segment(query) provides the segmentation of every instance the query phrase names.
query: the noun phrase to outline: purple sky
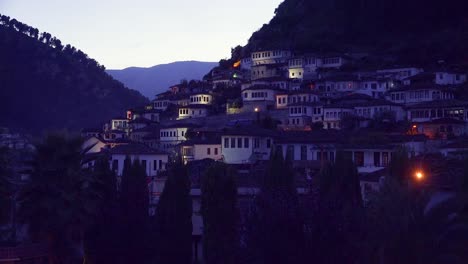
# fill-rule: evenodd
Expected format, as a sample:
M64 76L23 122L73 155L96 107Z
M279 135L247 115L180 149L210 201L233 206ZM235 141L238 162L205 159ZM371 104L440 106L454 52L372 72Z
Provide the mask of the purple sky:
M273 17L275 9L283 0L239 0L235 1L219 0L135 0L129 1L115 0L0 0L0 13L13 17L42 31L46 31L59 38L64 43L74 45L110 69L119 69L131 66L146 67L169 62L185 60L217 61L230 55L230 48L239 44L244 45L252 33Z

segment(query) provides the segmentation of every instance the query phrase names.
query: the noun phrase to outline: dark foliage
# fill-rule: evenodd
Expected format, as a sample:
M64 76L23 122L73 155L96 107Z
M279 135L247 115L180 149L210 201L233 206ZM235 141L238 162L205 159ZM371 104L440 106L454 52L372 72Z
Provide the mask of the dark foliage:
M141 263L148 258L149 252L147 243L149 239L148 233L149 227L149 217L148 212L149 208L149 196L147 182L147 178L145 170L137 158L132 162L128 156L124 162L124 167L122 175L120 197L120 218L121 224L120 228L121 236L120 255L124 263Z
M192 199L190 195L190 190L191 186L186 167L180 162L172 165L162 194L159 201L156 213L156 233L157 247L158 263L170 263L187 264L191 263L192 255Z
M127 108L137 105L147 104L148 100L137 92L129 89L105 73L104 67L89 57L83 52L69 45L64 45L56 38L45 32L39 34L38 30L6 16L0 15L0 121L2 125L34 133L39 133L46 129L60 129L65 128L77 130L83 127L95 127L105 120L118 115Z
M231 264L238 263L237 258L239 245L238 232L238 225L237 190L233 173L229 167L223 163L217 162L209 167L203 176L202 181L202 199L201 210L203 218L204 232L203 238L204 254L206 263L211 264L222 263Z
M410 1L402 0L314 0L286 0L276 9L274 18L252 35L243 53L262 49L287 48L300 52L304 51L323 52L370 52L374 54L384 54L395 57L397 63L413 63L420 64L442 60L452 63L468 63L468 58L461 54L467 54L467 48L465 44L468 39L466 12L468 8L468 2L461 0L435 1L415 0Z

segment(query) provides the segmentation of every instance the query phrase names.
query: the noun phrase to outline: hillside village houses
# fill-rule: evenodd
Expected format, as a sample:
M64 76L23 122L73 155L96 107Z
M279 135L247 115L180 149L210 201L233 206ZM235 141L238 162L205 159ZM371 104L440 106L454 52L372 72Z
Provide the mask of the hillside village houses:
M109 163L117 175L121 175L123 160L126 156L144 161L147 171L152 208L156 205L166 177L165 171L174 159L180 159L186 164L207 164L211 161L220 161L231 165L239 174L239 194L252 193L258 188L258 179L264 172L272 151L279 149L292 160L298 189L304 190L327 162L333 162L339 150L353 160L360 174L363 195L371 189L378 190L379 183L386 174L394 152L404 147L410 156L415 158L430 154L438 153L445 157L454 157L462 151L468 151L468 145L464 139L467 133L468 101L459 93L468 86L466 69L453 68L425 69L413 66L386 68L362 71L345 70L346 66L354 61L353 56L345 54L300 54L287 50L266 50L253 52L227 68L217 67L204 77L204 81L192 81L172 86L165 92L156 95L151 104L131 109L121 109L126 116L110 120L100 129L83 130L85 146L93 146L89 151L91 155L105 154L110 155ZM199 179L192 179L194 204L199 203ZM193 230L201 230L201 226L196 226Z

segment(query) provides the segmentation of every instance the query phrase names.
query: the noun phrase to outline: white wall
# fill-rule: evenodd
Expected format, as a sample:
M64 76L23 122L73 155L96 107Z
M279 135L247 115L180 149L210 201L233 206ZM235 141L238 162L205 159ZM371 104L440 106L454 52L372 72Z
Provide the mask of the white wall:
M273 145L273 140L270 138L259 137L245 136L226 135L222 137L222 155L226 163L231 164L238 164L249 163L253 155L255 155L256 159L264 160L268 160L270 156L270 152ZM235 146L233 149L231 146L231 140L234 139ZM240 149L238 139L242 139L242 143ZM267 140L271 141L270 142L270 148L267 147ZM245 147L245 140L248 140L248 147ZM228 147L226 147L225 142L226 139L228 139ZM256 141L260 144L257 148L255 145Z
M146 154L143 155L129 155L132 161L137 158L141 161L146 160L146 170L147 175L151 177L158 175L158 171L166 169L166 165L168 162L168 154L152 154L150 155ZM123 169L126 156L125 154L113 154L111 158L110 163L111 169L113 169L113 165L116 160L117 162L117 171L116 169L117 176L122 176ZM156 161L156 169L154 166L154 161ZM161 165L160 163L161 160Z
M222 149L221 144L217 144L203 145L195 144L194 147L194 160L200 160L208 158L216 160L218 160L222 158ZM208 149L210 149L210 154L208 154ZM217 154L215 154L215 149L217 149Z

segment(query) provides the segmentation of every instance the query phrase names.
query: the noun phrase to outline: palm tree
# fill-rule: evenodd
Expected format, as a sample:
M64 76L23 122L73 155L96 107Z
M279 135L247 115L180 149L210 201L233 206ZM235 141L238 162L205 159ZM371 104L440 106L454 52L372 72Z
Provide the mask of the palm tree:
M51 251L50 255L51 263L66 263L72 259L83 257L82 235L85 227L95 211L94 204L97 199L90 189L91 179L82 167L82 162L84 153L81 149L82 143L81 137L69 137L57 134L51 134L46 137L44 141L36 146L36 152L32 162L32 171L29 181L20 195L20 215L24 223L26 223L33 240L48 243Z

